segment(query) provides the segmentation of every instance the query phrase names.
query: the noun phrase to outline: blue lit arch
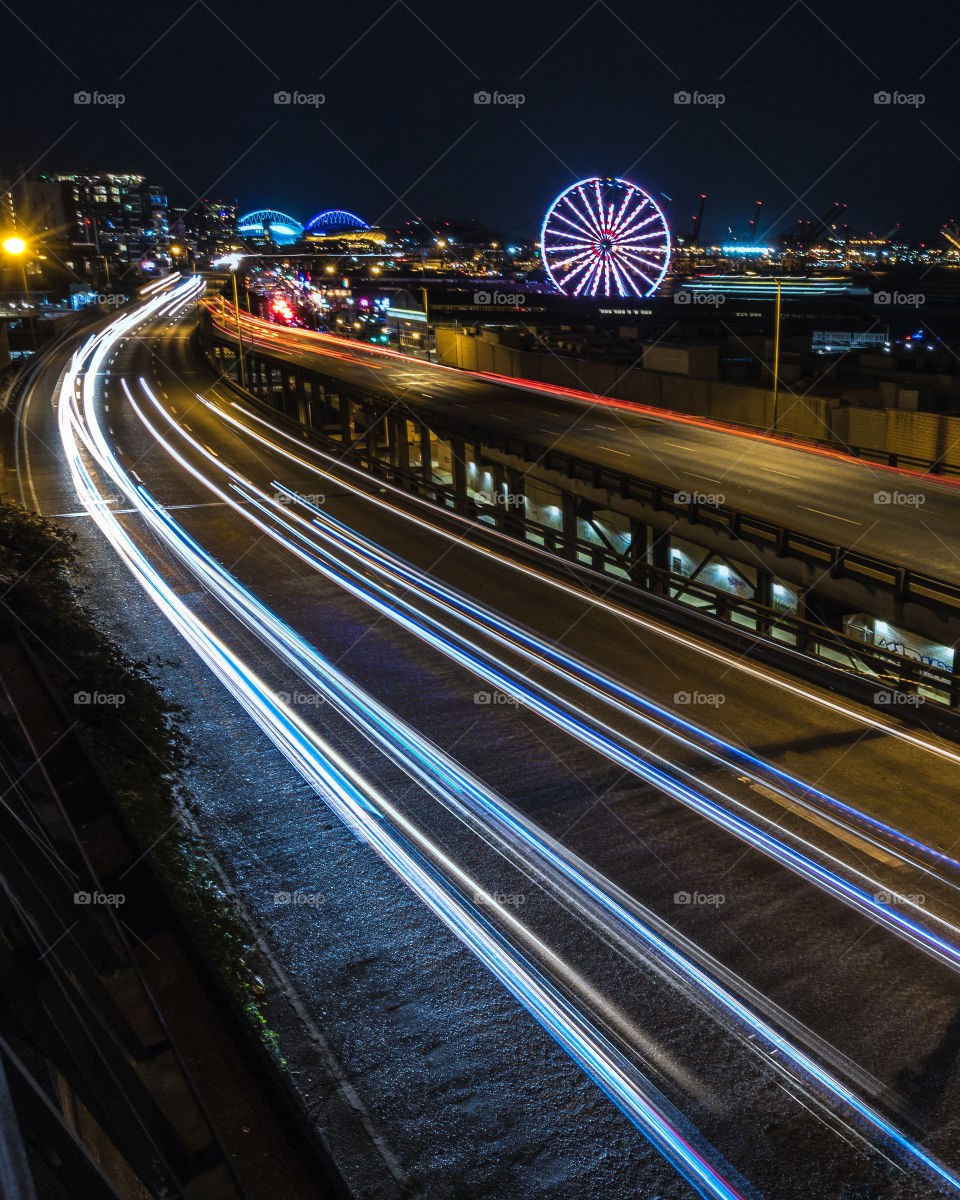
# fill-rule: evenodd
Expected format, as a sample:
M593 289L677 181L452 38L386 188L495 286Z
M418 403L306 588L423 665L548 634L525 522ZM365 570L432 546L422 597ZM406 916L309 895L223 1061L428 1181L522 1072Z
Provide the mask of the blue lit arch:
M285 244L295 242L303 236L304 227L297 219L276 210L255 210L239 218L238 223L238 232L241 236L252 237L266 236L278 244Z
M361 218L356 215L345 210L335 209L324 211L315 215L305 224L305 230L307 234L321 235L354 232L367 230L371 227Z

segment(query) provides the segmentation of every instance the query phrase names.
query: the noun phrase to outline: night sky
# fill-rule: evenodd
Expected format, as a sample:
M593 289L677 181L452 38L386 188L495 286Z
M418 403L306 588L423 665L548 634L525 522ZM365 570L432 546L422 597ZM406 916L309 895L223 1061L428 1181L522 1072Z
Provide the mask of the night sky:
M765 201L760 237L822 213L837 199L849 203L844 219L858 231L885 234L899 221L908 236L934 237L944 220L960 215L960 21L954 4L805 3L641 4L631 0L481 0L456 6L435 0L297 5L191 0L182 5L43 5L12 0L5 13L1 171L14 178L24 169L137 171L166 186L172 204L192 204L197 197L238 199L242 210L271 205L304 220L321 209L343 206L373 223L394 224L414 215L472 217L507 233L534 235L553 196L576 179L594 174L625 174L662 200L674 229L688 225L701 191L708 193L704 232L713 238L745 233L754 199ZM123 93L123 106L74 104L74 92ZM524 104L475 104L475 92L523 94ZM276 91L324 96L323 104L274 104ZM923 103L876 104L876 92L923 96ZM725 97L723 103L676 104L677 92Z

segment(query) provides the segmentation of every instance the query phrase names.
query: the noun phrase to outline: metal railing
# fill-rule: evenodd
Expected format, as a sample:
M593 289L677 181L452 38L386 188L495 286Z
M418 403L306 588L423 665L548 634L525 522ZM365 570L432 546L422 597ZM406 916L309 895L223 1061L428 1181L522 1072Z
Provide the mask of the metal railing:
M878 706L895 708L929 701L946 709L960 706L960 679L948 669L886 648L875 646L790 612L777 609L643 560L636 560L583 537L567 538L559 528L506 512L501 506L458 496L451 483L432 475L429 481L416 465L404 469L372 452L370 439L361 433L349 448L336 437L306 426L229 380L245 397L269 409L273 419L286 423L347 462L437 505L440 510L455 511L476 521L478 530L493 528L523 544L534 545L600 577L597 590L609 591L612 583L626 600L631 592L655 597L694 616L717 622L781 651L792 651L830 670L856 677L874 688L873 702ZM697 522L769 544L781 554L792 553L829 566L831 573L890 586L901 597L908 595L960 610L960 588L737 512L726 506L709 507L677 501L674 490L554 451L529 453L526 444L502 435L477 437L474 429L468 439L529 460L535 458L548 469ZM463 427L451 431L462 436Z

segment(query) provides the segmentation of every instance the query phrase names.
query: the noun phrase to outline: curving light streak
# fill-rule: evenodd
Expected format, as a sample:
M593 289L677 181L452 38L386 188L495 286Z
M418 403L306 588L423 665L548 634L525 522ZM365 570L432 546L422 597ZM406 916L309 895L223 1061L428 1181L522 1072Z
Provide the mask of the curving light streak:
M378 742L396 736L449 787L448 797L461 798L505 835L520 840L566 884L571 885L623 929L662 956L691 983L790 1062L806 1078L829 1091L832 1099L858 1116L876 1134L956 1188L953 1177L842 1084L698 968L628 910L629 901L619 903L606 880L603 887L592 880L579 860L563 848L544 839L536 827L422 738L341 676L341 684L361 700L366 713L386 723L379 729L368 723L364 726ZM326 691L330 679L339 676L308 645L233 581L229 588L246 596L253 610L252 629L268 627L273 635L281 632L294 656L288 659L313 685ZM249 518L249 513L173 449L143 415L124 383L124 390L144 424L186 470L237 511ZM183 437L214 466L235 480L243 476L212 457L194 438ZM270 497L248 484L252 495L238 488L244 499L268 514ZM311 556L279 536L266 524L254 518L253 524L308 562ZM173 522L167 513L161 517L184 540L196 546ZM141 383L159 412L171 421L142 378ZM225 580L230 577L211 559L212 572Z
M960 971L960 948L879 899L875 893L889 890L884 884L797 836L792 837L801 846L821 854L827 863L845 870L872 890L856 885L730 810L745 807L736 799L714 787L708 788L722 798L720 803L648 762L631 748L633 743L618 741L618 733L545 687L532 688L521 682L500 659L418 611L412 603L371 582L329 555L318 558L319 547L304 549L231 498L168 446L151 427L154 436L192 475L264 533L340 587L449 658L516 699L530 709L618 765L655 786L827 892L954 969ZM241 495L293 535L298 533L279 504L271 503L280 514L270 513L271 498L222 462L194 438L179 428L180 435L213 466L245 485ZM925 911L912 898L904 897L904 906L960 937L960 930L936 914ZM159 412L167 415L140 379Z
M489 372L466 370L441 363L429 363L419 358L332 334L300 329L294 338L277 342L292 353L332 354L328 342L352 348L354 362L370 366L369 359L379 356L400 359L429 372L451 371L457 375L492 381L507 387L551 396L591 407L598 406L651 416L666 424L689 425L738 439L764 442L798 453L809 454L845 463L870 472L886 472L922 480L928 485L960 489L960 480L904 467L872 462L841 451L792 440L782 436L742 428L716 420L682 413L636 402L622 400L573 388ZM241 310L245 334L269 344L271 337L269 324ZM230 304L230 324L215 322L228 337L235 337L236 326L235 311ZM218 316L221 309L208 302L211 312Z
M926 1157L908 1142L891 1126L882 1122L882 1119L877 1119L881 1122L879 1125L872 1119L876 1116L868 1108L862 1107L857 1110L869 1120L873 1121L874 1130L882 1132L885 1137L889 1138L902 1149L906 1150L915 1158L919 1157L918 1161L923 1165L934 1172L939 1178L951 1183L951 1186L956 1186L951 1177L944 1172L942 1168L932 1160L927 1161ZM148 498L145 492L141 489L134 489L132 484L127 479L124 488L133 503L139 501L139 506L142 512L152 504L153 512L155 517L159 516L162 512L151 501L147 504ZM96 447L100 457L109 465L109 452L106 448L104 441ZM610 898L602 893L602 890L595 888L594 890L605 907L609 908ZM176 528L167 514L163 514L162 517L169 530ZM659 949L675 954L677 953L670 947L664 943ZM116 523L111 514L103 514L104 520ZM569 863L563 861L562 865L563 869L569 873ZM89 397L92 406L93 394L93 390L91 385L89 393ZM820 1071L823 1078L819 1081L822 1083L830 1078ZM587 881L581 878L579 885L582 889ZM212 564L220 574L224 574L221 568L216 568L216 564ZM713 983L707 977L703 977L707 983ZM743 1009L743 1012L749 1017L749 1010ZM463 780L459 780L457 785L462 785ZM784 1047L789 1047L789 1043L784 1043ZM63 404L61 408L66 409L66 404ZM629 914L624 913L625 917L629 918ZM852 1099L856 1102L856 1098L851 1095ZM712 1190L709 1194L715 1194ZM812 1065L816 1068L816 1063Z
M701 1196L724 1200L743 1200L743 1195L677 1130L678 1117L666 1113L668 1105L602 1034L521 954L463 899L462 891L480 891L479 884L431 845L428 850L457 882L454 888L424 856L427 841L319 735L276 699L257 676L239 660L177 596L107 507L85 462L81 446L154 528L159 528L160 507L123 472L95 420L95 382L107 353L123 335L158 312L150 303L84 345L65 376L60 395L59 426L70 472L84 507L142 587L239 702L350 829L374 849L604 1091ZM511 913L501 913L500 918L518 934L523 928ZM82 413L77 407L77 377L82 369ZM179 554L188 544L185 535L176 548Z
M324 536L386 578L401 582L448 614L467 618L472 624L490 631L501 643L594 697L689 748L691 744L674 728L678 726L715 749L694 748L726 766L732 758L755 782L773 782L778 794L814 812L820 812L804 798L813 796L823 804L941 865L960 870L960 862L798 778L642 696L586 664L502 618L499 614L442 584L345 527L276 480L272 485L313 514L313 522ZM929 875L931 869L839 818L833 818L841 829L861 837ZM201 454L207 452L178 426L141 378L142 387L166 422ZM271 503L285 521L295 519L303 528L292 532L302 537L306 522L289 509L279 509L263 491L258 493L265 502ZM251 481L217 460L215 466L229 474L234 482L256 490ZM164 439L150 426L152 434L162 443ZM784 792L781 783L795 790L790 793ZM209 488L209 478L197 476ZM957 888L951 880L942 879L950 887ZM205 402L219 416L221 411ZM897 894L896 887L883 889Z
M399 503L394 504L368 492L371 477L361 469L277 427L258 414L229 398L226 403L247 420L329 464L331 468L360 480L366 486L353 486L342 477L288 450L216 404L198 395L197 399L222 420L301 467L412 524L424 526L434 534L566 594L696 653L837 715L960 766L960 753L945 744L937 743L829 695L748 662L687 633L682 633L612 600L555 577L549 570L541 571L469 538L466 531L476 531L476 521L446 509L443 517L463 527L464 534L456 534L428 519L437 512L435 504L380 478L376 479L378 490L392 494ZM526 542L524 550L544 561L545 566L556 567L556 556ZM490 527L483 532L511 549L516 540ZM422 517L408 510L408 505L418 509Z

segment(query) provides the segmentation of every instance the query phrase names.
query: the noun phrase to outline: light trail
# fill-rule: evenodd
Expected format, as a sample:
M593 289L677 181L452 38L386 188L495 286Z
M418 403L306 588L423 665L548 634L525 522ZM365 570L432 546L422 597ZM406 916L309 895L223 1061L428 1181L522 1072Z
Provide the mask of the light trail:
M571 854L562 847L550 846L538 830L507 804L495 796L443 754L340 676L340 683L361 699L367 713L375 713L382 723L380 731L366 723L367 732L383 745L382 730L389 728L389 737L397 737L454 789L446 795L464 800L507 835L520 838L553 872L599 908L621 928L668 960L689 982L722 1006L724 1010L793 1064L804 1077L829 1091L832 1099L865 1121L902 1153L919 1153L925 1168L936 1171L937 1164L925 1162L925 1153L816 1063L683 956L611 895L610 890L593 882ZM252 616L248 627L281 635L292 655L288 660L307 681L324 691L335 672L304 642L233 581L229 585L236 595L244 594ZM214 485L176 451L167 446L174 459L224 501L249 520L249 513L234 499ZM165 444L157 431L141 413L124 381L123 386L130 402L154 437ZM243 497L266 511L265 494L251 487L253 494ZM173 522L167 513L162 519L178 532L177 536L196 546ZM214 465L229 476L242 477L218 461ZM263 532L275 537L269 526L255 519L253 523ZM306 561L310 558L293 545L276 538ZM226 579L223 569L210 560L214 574ZM206 452L193 438L186 438L201 454ZM165 411L144 385L161 415Z
M827 806L942 865L960 870L959 862L897 829L799 779L643 697L560 650L535 637L486 608L440 583L335 521L276 479L272 486L314 514L313 523L323 535L385 577L403 583L447 613L484 627L510 648L609 705L646 724L674 740L729 767L723 755L733 759L759 783L773 775L778 794L814 812L820 811L803 798L811 795ZM928 867L843 821L832 817L840 828L866 839L926 874L933 874ZM205 453L195 439L188 437L159 402L141 376L140 384L166 422L200 453ZM674 723L713 748L694 747L665 721ZM242 486L254 487L251 481L218 461L217 466ZM289 509L278 509L283 520L296 519L305 527L305 521ZM949 887L956 889L956 882L936 876ZM789 794L779 785L787 784L796 791ZM883 888L899 897L897 886ZM209 479L197 476L209 488ZM264 501L271 502L264 492L259 493ZM151 426L152 435L164 441ZM303 530L290 530L303 537ZM652 721L644 712L658 717Z
M95 419L95 384L106 353L126 333L157 314L151 303L112 326L109 333L87 342L65 376L60 395L59 427L71 475L84 507L141 586L251 716L350 829L373 848L568 1053L700 1195L718 1200L744 1200L744 1193L696 1149L663 1098L598 1030L519 952L463 899L463 891L482 892L479 884L431 844L429 852L456 881L456 888L423 858L426 846L416 847L410 841L427 841L320 736L277 700L261 680L230 651L176 594L124 529L97 488L83 458L80 445L152 526L161 511L144 489L133 484L111 452ZM76 405L77 377L86 366L82 379L83 415ZM519 934L523 928L512 914L504 912L499 917Z
M364 471L299 439L233 400L227 399L229 406L260 427L329 463L332 468L363 481L358 486L289 450L207 398L196 395L206 408L250 438L264 445L300 467L411 524L421 525L440 537L487 558L675 644L717 662L730 669L821 707L825 710L960 766L960 753L945 744L935 742L867 712L749 662L686 633L682 633L613 601L555 577L549 570L539 570L469 539L467 531L476 530L476 522L446 509L443 516L465 528L461 536L429 520L427 514L436 514L436 505L377 477L374 481ZM555 568L556 557L527 542L523 548ZM509 547L514 539L488 527L483 531ZM400 503L392 503L366 490L373 486L392 495ZM404 505L411 504L425 514L421 517L409 511Z
M902 1154L906 1154L916 1165L935 1176L942 1183L947 1183L955 1190L960 1190L960 1185L949 1172L923 1151L912 1143L847 1089L838 1084L812 1060L808 1060L788 1042L772 1029L767 1030L750 1011L732 996L725 996L724 1002L729 1012L737 1015L739 1019L749 1021L753 1028L777 1039L774 1047L786 1057L794 1056L795 1066L810 1072L812 1077L822 1086L832 1089L834 1098L840 1099L870 1125L875 1136L880 1134L884 1142L888 1142ZM539 854L547 859L554 870L562 873L567 879L576 883L577 888L609 914L616 913L617 917L630 931L633 937L642 936L649 944L666 957L672 957L676 964L679 957L674 949L650 930L646 928L624 908L616 906L610 895L602 888L592 884L585 874L576 872L569 860L560 851L554 852L551 858L547 844L540 839L537 849ZM114 480L128 496L131 502L136 505L145 516L152 510L154 518L161 517L169 535L176 529L184 546L190 541L168 515L162 512L148 496L144 489L134 487L127 478L124 483L123 478ZM500 821L507 824L518 836L523 835L528 844L532 844L536 837L535 833L523 823L510 824L510 818L517 816L510 812L507 806L501 805ZM94 448L102 465L120 470L101 435L94 434ZM702 987L710 988L715 999L723 992L712 980L701 972L697 982ZM581 1062L587 1072L611 1095L610 1087L604 1087L605 1077L594 1074L597 1069L596 1064L585 1065ZM441 773L450 769L451 760L446 760L442 757L431 759L431 764L434 770L442 768ZM475 800L479 798L488 814L493 798L484 791ZM452 780L458 788L463 788L471 782L468 777L462 775ZM681 966L688 977L695 978L690 973L698 971L692 964L684 961ZM209 558L209 564L221 578L228 578L223 571L213 560ZM509 987L510 983L496 968L496 964L488 964L496 975ZM88 413L93 408L93 389L91 384L89 394L85 397L89 403ZM260 606L262 612L255 614L259 622L263 622L269 611ZM103 519L117 523L112 514L106 513ZM422 753L426 744L421 741L416 748ZM301 643L305 650L316 656L305 643ZM693 1169L689 1161L684 1159L687 1170ZM669 1148L676 1154L678 1148L672 1143ZM705 1192L701 1190L701 1194L721 1194L713 1191ZM278 619L269 614L273 622L279 624ZM382 806L385 802L379 797L377 802ZM528 1002L527 1006L530 1011L535 1011ZM368 809L365 805L361 811L367 813ZM500 937L493 931L493 938ZM395 730L397 726L394 718L393 723ZM703 1179L697 1176L702 1186ZM460 933L462 940L468 940ZM614 1095L615 1103L620 1101ZM221 464L217 463L218 467L222 468Z
M795 835L794 841L804 848L798 851L730 810L746 806L718 788L709 789L722 798L720 803L639 757L630 747L615 740L617 732L597 721L595 729L588 714L543 686L534 690L510 674L506 663L418 612L412 604L365 579L333 558L316 558L317 547L302 548L276 529L262 521L174 451L144 417L124 384L127 398L159 443L195 478L259 530L352 595L460 665L510 695L576 739L687 806L838 899L955 970L960 970L960 948L877 898L878 894L890 893L889 887ZM298 533L286 519L286 510L276 516L269 512L270 498L175 424L140 379L158 411L192 447L195 452L246 489L240 494L290 533ZM960 929L906 897L904 905L960 938ZM807 852L820 852L828 863L843 869L871 889L873 894L810 858Z
M843 452L688 414L562 386L492 372L472 371L424 360L382 347L363 343L331 333L290 328L286 337L274 334L274 339L291 352L338 356L326 343L352 348L355 363L368 365L363 356L387 356L412 363L424 369L453 371L460 376L488 382L535 394L552 396L566 402L593 408L607 408L655 418L665 424L686 425L735 438L765 443L779 448L841 462L869 472L885 472L922 481L928 485L960 488L960 480L904 467L872 462ZM277 327L241 311L241 318L251 338L262 337ZM233 330L227 323L217 325L229 337L235 332L235 321Z

